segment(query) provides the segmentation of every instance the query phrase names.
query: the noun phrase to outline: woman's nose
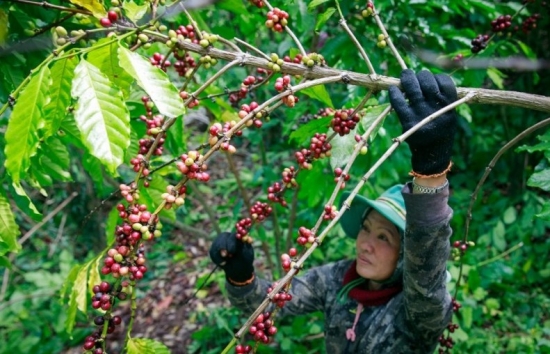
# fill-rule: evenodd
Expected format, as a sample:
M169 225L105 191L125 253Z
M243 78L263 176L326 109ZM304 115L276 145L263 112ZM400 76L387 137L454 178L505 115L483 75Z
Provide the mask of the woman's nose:
M372 237L368 233L364 235L363 235L362 239L360 243L360 247L361 249L370 253L372 253L374 249Z

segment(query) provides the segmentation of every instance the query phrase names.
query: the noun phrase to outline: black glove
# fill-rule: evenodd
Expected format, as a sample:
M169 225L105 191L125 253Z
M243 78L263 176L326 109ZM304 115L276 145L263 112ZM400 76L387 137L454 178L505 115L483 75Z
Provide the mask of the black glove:
M405 132L432 113L457 100L457 93L455 85L449 76L441 74L435 75L428 71L424 70L415 75L411 69L404 69L401 75L401 85L408 101L407 102L402 92L395 86L389 87L389 95L391 104L398 116ZM425 125L413 134L406 140L412 153L412 167L414 172L421 175L430 175L439 174L447 170L450 164L452 149L457 122L456 113L454 109Z
M254 259L254 251L251 245L236 238L236 233L222 232L216 238L213 242L209 251L210 257L214 263L221 267L225 271L226 277L235 283L241 283L251 279L254 271L253 263Z

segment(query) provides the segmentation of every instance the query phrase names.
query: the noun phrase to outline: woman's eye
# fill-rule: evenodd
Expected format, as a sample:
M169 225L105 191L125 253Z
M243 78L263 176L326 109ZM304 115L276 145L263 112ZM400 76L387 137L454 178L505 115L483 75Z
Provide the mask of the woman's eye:
M366 225L362 225L362 229L367 232L371 231L369 229Z
M387 242L390 240L385 236L387 235L382 234L378 236L379 239Z

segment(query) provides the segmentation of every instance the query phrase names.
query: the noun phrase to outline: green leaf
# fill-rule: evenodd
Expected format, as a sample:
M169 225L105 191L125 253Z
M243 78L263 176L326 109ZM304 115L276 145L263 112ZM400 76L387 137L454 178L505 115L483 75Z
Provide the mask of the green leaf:
M112 175L116 175L116 168L123 162L124 152L130 142L129 112L123 101L122 93L93 65L83 59L75 70L75 77L72 88L72 96L79 99L74 115L76 123L83 136L83 141L91 153L105 165Z
M334 106L332 102L329 94L324 85L315 85L317 86L310 87L305 89L299 92L308 96L321 102L327 106L327 107L334 108Z
M7 250L2 251L1 255L7 252L18 252L21 248L20 244L18 243L16 238L20 235L20 231L15 221L15 218L10 205L9 201L4 194L3 190L0 188L0 242L4 242L7 246Z
M318 6L330 0L312 0L308 5L308 11L312 11Z
M69 273L69 274L64 282L60 292L60 298L61 302L63 301L67 294L67 290L68 291L70 287L71 289L74 282L81 266L79 265L74 265Z
M70 2L74 4L84 8L90 11L96 18L100 19L106 16L106 11L105 9L99 0L70 0Z
M495 248L499 251L504 251L506 247L505 232L505 226L503 222L499 220L496 225L493 229L491 233L492 243Z
M515 207L511 206L509 207L508 207L504 213L503 218L504 223L508 224L512 224L516 220L517 214Z
M7 37L8 33L8 15L4 10L0 9L0 46L4 45L6 42Z
M535 187L543 189L545 191L550 191L550 168L537 172L533 173L527 182L527 185L531 187Z
M170 349L162 343L154 340L141 338L130 338L127 345L127 354L170 354Z
M67 317L65 321L65 328L67 333L72 333L74 326L76 318L77 310L79 310L86 314L87 298L88 297L87 290L87 278L89 263L86 263L79 268L72 285L69 303L68 308ZM70 272L73 273L74 269Z
M43 110L44 106L48 103L48 99L47 95L50 82L50 69L45 65L40 71L33 73L29 83L19 96L9 120L7 129L5 135L6 144L5 151L6 158L5 165L7 170L10 174L14 183L19 183L30 165L30 159L36 152L39 143L38 136L38 131L44 119Z
M51 101L45 106L44 111L45 120L44 139L48 138L56 133L67 114L67 109L71 102L70 90L72 81L74 76L74 71L78 62L77 57L68 57L55 62L51 69L52 83L49 90Z
M10 261L7 257L3 256L0 256L0 268L2 268L3 267L11 270L12 269L12 265Z
M127 18L135 24L146 14L149 7L149 3L145 2L141 5L139 5L132 1L124 1L122 7Z
M502 72L495 68L489 67L487 71L488 76L499 89L504 89L504 86L503 79L506 78L506 75L502 73Z
M541 212L535 215L538 218L540 218L546 221L550 221L550 202L545 202L547 203L543 204L543 208L542 208Z
M110 245L114 243L115 239L115 235L116 225L118 224L119 218L119 212L116 207L116 204L109 213L105 228L106 235L107 245Z
M104 254L104 252L102 252L96 256L94 260L93 258L89 263L88 289L90 289L89 296L93 295L93 294L92 290L93 286L98 285L101 283L101 277L99 271L101 262L103 258Z
M71 181L72 179L69 172L70 166L70 157L66 146L56 137L50 137L44 145L42 146L40 160L40 165L43 171L53 178L62 181Z
M138 84L147 94L155 104L160 113L170 118L181 116L184 112L183 102L176 87L170 81L166 73L156 67L151 65L150 62L140 55L120 46L118 50L120 62L120 66L133 77L137 80Z
M10 192L15 202L19 209L23 211L25 214L30 216L33 220L38 221L42 220L42 215L37 209L33 203L30 199L26 192L20 184L14 183L10 185Z
M99 40L95 46L91 48L91 50L87 56L87 60L94 65L104 74L108 77L110 81L118 87L122 91L124 98L128 98L130 95L130 88L134 80L128 73L121 68L119 64L118 52L119 42L112 42L112 39L108 38L103 39Z
M317 21L315 25L315 31L319 31L325 24L330 18L334 13L336 10L335 8L331 7L329 7L325 12L318 16Z
M330 162L332 169L345 165L348 161L357 143L355 140L355 136L357 127L348 134L343 136L336 135L331 142L332 147L331 150Z
M328 127L333 117L322 117L324 118L316 119L312 120L305 124L301 126L290 134L290 140L296 141L298 145L303 145L309 142L309 139L314 136L315 132L321 133L325 133L328 131Z
M527 58L532 59L536 59L537 57L536 53L526 44L521 41L517 40L515 42L517 43L520 48Z
M388 107L389 103L385 104L367 107L364 112L364 114L361 119L361 126L366 132L383 111ZM384 120L382 120L379 124L373 131L369 137L369 141L373 141L378 133L383 124Z

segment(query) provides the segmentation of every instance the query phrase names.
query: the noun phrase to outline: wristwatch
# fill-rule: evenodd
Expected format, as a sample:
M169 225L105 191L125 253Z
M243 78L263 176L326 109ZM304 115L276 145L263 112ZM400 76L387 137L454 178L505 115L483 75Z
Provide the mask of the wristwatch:
M448 180L446 180L444 184L440 186L436 187L428 187L419 185L415 183L415 178L413 178L412 185L412 190L413 194L435 194L439 193L446 188L449 184Z

